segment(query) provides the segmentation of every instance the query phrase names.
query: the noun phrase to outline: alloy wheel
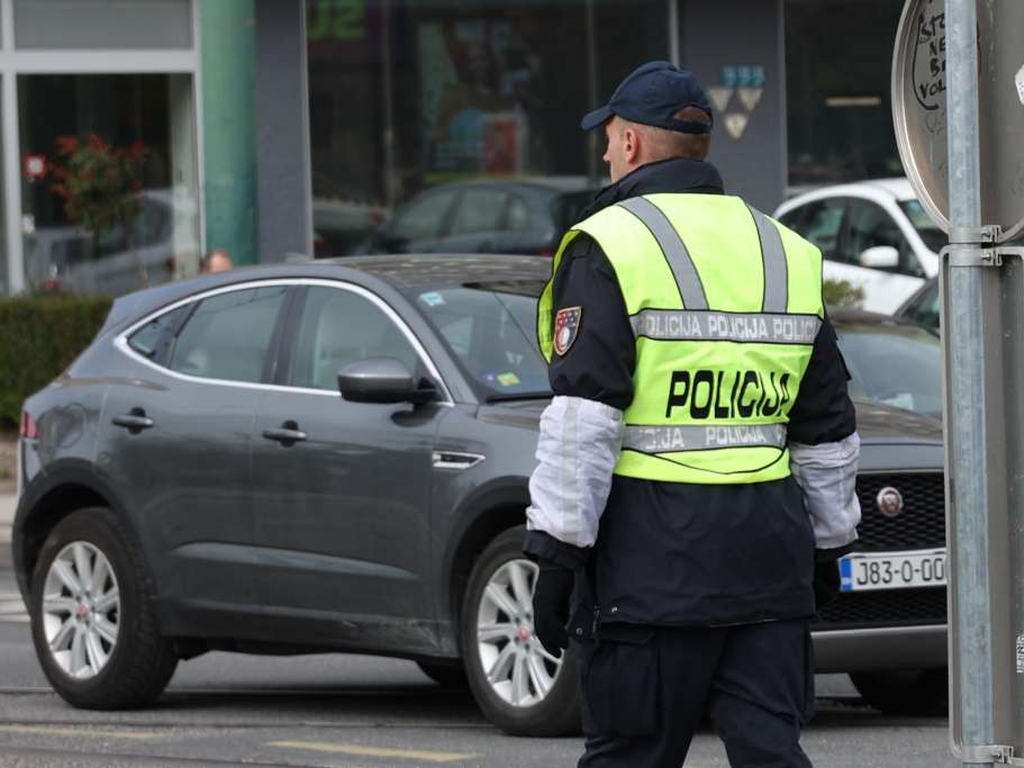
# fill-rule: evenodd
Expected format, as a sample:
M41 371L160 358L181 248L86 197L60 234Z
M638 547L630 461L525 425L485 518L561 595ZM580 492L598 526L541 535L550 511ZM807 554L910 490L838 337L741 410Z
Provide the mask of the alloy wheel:
M94 545L85 541L74 541L63 548L54 559L47 572L41 604L43 633L53 660L61 670L71 677L80 680L92 679L106 666L118 642L121 604L117 578L107 557Z
M532 607L532 599L538 566L527 559L514 559L504 563L491 575L480 599L477 611L476 637L480 662L487 680L495 694L504 702L515 707L530 707L542 701L552 689L562 667L562 661L546 651L534 634Z

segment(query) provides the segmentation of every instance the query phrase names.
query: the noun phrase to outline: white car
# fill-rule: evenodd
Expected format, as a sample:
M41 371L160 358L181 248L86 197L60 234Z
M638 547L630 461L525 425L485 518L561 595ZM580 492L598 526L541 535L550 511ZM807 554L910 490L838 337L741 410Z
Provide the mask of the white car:
M938 274L939 264L938 252L947 244L947 236L926 213L906 178L872 180L820 188L791 198L777 208L774 217L819 247L824 258L824 278L830 280L841 280L863 289L863 300L859 305L866 310L888 314L893 313L930 278Z

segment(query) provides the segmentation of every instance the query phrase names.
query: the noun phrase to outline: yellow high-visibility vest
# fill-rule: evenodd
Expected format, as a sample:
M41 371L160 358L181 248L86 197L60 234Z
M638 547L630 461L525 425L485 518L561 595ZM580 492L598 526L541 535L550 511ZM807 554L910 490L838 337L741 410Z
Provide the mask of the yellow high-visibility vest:
M618 279L636 339L633 401L624 413L625 435L615 474L651 480L705 484L742 484L780 479L790 475L786 426L824 316L820 251L808 241L731 195L652 194L611 205L573 227L564 237L553 261L552 276L566 248L582 232L595 239L607 256ZM538 304L538 336L542 353L550 362L553 352L552 281L547 282Z

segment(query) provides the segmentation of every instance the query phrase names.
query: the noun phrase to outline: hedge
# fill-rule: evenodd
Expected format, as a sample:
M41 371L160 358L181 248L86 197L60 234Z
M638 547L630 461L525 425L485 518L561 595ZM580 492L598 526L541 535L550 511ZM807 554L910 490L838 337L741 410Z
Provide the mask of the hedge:
M825 279L823 283L823 298L826 305L830 307L849 306L859 306L864 298L864 291L860 286L856 286L845 280L839 280Z
M50 294L35 294L0 299L0 427L16 427L20 419L21 405L27 397L44 386L62 372L93 339L107 317L112 301L109 297Z

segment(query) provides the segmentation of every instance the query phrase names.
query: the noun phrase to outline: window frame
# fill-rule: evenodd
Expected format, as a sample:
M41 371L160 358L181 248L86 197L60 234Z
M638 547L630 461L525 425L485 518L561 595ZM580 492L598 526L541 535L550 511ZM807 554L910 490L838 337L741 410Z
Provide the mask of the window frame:
M298 291L306 286L322 286L350 290L360 293L380 307L409 339L432 379L437 384L441 397L432 404L453 407L455 402L451 389L422 341L417 337L401 314L380 296L364 286L352 282L322 278L273 278L264 280L254 280L223 286L183 297L148 313L117 334L113 342L115 348L130 359L162 374L179 380L218 386L226 386L283 392L298 392L340 398L340 391L299 388L276 383L281 376L279 362L290 349L297 333L302 304L297 297ZM225 293L252 288L270 287L276 285L287 286L291 295L285 298L272 333L265 374L270 369L269 381L256 383L198 377L178 372L150 360L131 347L127 338L159 316L188 304L198 304L201 300Z

